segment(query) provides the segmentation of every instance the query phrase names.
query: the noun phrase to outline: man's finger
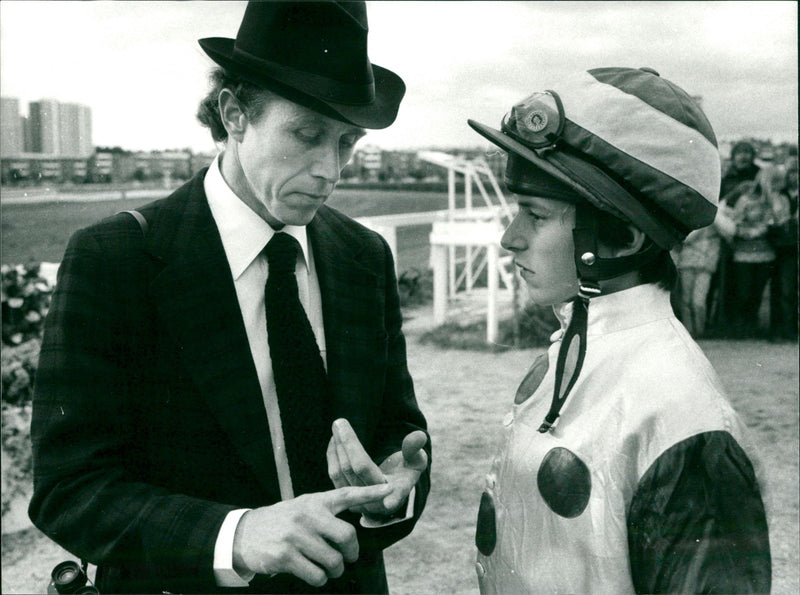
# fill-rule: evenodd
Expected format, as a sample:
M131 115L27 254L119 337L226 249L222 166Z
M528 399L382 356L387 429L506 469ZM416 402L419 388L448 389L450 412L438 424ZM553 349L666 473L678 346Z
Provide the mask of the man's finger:
M287 572L296 576L314 587L322 587L327 581L328 577L326 571L321 568L309 560L303 555L296 553L287 565Z
M327 543L328 545L333 547L340 553L343 560L350 563L354 562L358 559L359 551L359 545L355 528L351 524L336 517L322 518L317 527L318 533Z
M322 569L328 578L335 578L343 574L344 568L345 553L353 549L358 556L358 547L354 529L347 523L338 519L332 518L318 526L318 533L306 533L295 536L295 543L298 550L306 559ZM347 528L346 532L331 530L331 528L336 529L338 525L343 525ZM333 535L336 539L330 541L328 535Z
M350 508L381 500L393 490L388 483L365 486L351 486L339 488L321 493L323 500L323 504L328 507L332 514L336 515Z
M332 439L335 445L336 453L343 476L345 480L345 485L352 485L357 486L366 485L363 479L358 476L357 472L353 469L353 464L349 457L348 452L337 431L334 429Z
M382 472L367 453L349 422L342 418L333 422L332 432L337 446L337 452L344 471L348 475L351 485L384 483L385 479Z
M427 442L427 435L421 431L413 431L404 438L402 445L402 451L403 457L407 464L414 467L427 464L427 454L422 450Z
M343 471L341 462L338 457L335 443L335 439L332 438L329 442L326 455L327 456L328 472L329 477L333 483L335 488L339 488L348 485Z

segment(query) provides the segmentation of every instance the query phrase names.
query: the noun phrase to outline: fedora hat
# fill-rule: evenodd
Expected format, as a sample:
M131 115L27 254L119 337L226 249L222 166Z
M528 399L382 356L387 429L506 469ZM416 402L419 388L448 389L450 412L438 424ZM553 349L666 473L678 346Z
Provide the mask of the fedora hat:
M402 79L394 73L370 62L367 51L368 28L365 2L341 2L329 0L318 2L268 2L252 1L248 3L236 39L216 37L200 39L199 44L212 60L232 74L327 115L364 128L378 129L387 127L395 120L405 89Z

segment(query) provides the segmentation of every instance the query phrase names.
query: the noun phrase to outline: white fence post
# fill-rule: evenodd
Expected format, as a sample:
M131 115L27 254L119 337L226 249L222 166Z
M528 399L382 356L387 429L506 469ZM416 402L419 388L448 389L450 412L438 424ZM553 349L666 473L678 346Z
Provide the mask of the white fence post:
M445 322L447 314L448 293L447 286L448 271L447 252L450 247L439 244L431 244L430 260L433 271L433 315L435 324L440 325Z
M487 317L487 343L496 343L498 334L498 291L499 287L498 280L498 264L499 252L497 244L493 243L487 246L487 268L488 282Z

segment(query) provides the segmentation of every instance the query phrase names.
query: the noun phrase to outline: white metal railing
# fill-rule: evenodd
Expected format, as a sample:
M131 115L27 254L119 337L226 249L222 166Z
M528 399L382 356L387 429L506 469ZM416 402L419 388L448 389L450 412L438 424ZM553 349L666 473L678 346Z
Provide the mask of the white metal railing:
M511 293L514 300L515 285L510 257L500 255L500 240L503 229L513 219L513 214L493 173L484 158L468 159L438 152L419 152L419 158L446 168L448 172L448 215L446 221L434 221L430 237L431 263L434 273L434 320L438 325L446 320L448 300L454 299L460 291L471 292L480 275L485 271L487 275L487 342L493 343L497 340L498 326L497 308L500 281ZM463 209L456 209L456 174L464 175L465 204ZM477 187L485 206L482 210L473 207L473 185ZM487 178L494 195L488 192L481 178Z
M377 216L358 217L356 220L370 229L382 235L389 245L392 251L393 255L397 256L397 228L401 227L418 225L431 224L436 221L445 220L448 215L448 210L439 210L435 211L419 212L393 214Z

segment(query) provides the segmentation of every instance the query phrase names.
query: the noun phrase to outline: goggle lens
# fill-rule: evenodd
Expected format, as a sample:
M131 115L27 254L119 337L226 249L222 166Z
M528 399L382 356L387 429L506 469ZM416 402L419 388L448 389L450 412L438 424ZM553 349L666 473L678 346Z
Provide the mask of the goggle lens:
M504 117L502 123L502 130L532 148L537 149L552 146L560 136L564 125L564 113L561 101L557 94L553 90L543 92L536 92L516 104Z

